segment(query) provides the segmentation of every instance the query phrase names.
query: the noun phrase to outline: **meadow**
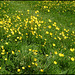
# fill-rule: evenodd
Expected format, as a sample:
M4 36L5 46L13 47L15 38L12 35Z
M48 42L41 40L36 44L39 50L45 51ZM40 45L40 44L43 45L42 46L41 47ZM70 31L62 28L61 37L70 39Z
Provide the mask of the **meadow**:
M0 1L0 74L75 74L75 1Z

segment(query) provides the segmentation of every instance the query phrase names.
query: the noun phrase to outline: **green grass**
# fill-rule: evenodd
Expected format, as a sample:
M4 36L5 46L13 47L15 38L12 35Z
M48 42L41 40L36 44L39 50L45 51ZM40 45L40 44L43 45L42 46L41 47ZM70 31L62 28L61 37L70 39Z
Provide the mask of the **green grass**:
M0 40L0 74L75 74L75 37L75 20L74 22L75 11L74 7L75 1L36 1L0 1ZM36 13L37 9L39 12ZM45 6L49 8L44 8ZM49 21L50 19L51 21L51 22ZM50 12L47 11L49 10ZM29 13L28 11L29 9Z

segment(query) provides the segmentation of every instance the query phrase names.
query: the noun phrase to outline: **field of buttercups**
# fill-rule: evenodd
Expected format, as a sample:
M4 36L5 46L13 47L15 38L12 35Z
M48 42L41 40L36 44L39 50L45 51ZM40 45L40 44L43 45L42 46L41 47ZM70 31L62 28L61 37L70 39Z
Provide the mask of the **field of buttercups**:
M75 1L0 1L0 74L75 74Z

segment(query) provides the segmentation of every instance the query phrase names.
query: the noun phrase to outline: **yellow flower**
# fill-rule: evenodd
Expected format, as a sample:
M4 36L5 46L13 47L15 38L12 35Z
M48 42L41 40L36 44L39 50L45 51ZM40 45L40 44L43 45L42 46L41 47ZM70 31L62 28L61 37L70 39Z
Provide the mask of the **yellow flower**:
M20 50L17 51L20 52Z
M71 32L74 34L74 31Z
M72 23L69 24L72 25Z
M22 70L19 69L16 71L20 72Z
M7 53L8 55L8 52Z
M25 34L28 35L28 33Z
M64 57L64 54L60 53L59 54L60 57Z
M25 69L25 67L22 67L22 69Z
M45 40L47 40L46 38Z
M50 10L47 11L50 12Z
M43 72L43 69L40 69L41 72Z
M21 34L21 32L18 33Z
M4 59L7 61L7 58Z
M46 43L47 42L44 42L44 46Z
M29 49L30 52L32 49Z
M0 21L0 24L3 24L3 21Z
M38 9L36 12L35 10L35 13L39 13Z
M21 40L23 38L20 36L19 40Z
M58 29L60 28L56 27L57 30L60 30Z
M12 51L12 54L14 54L14 51Z
M44 8L48 8L48 6L44 6Z
M41 25L42 24L38 24L39 28Z
M19 26L22 27L22 25Z
M50 24L48 27L49 28L51 28Z
M11 32L13 36L14 34L13 30L12 32Z
M35 63L36 66L39 64Z
M54 54L57 54L57 51L55 51Z
M42 40L42 36L40 36L41 38Z
M36 49L35 52L38 52Z
M35 59L34 57L34 61L37 61L36 57Z
M56 22L53 23L56 24Z
M60 39L62 38L58 37L59 40L62 40Z
M51 35L52 35L51 31L50 34Z
M32 50L32 52L35 52L35 50Z
M21 19L19 18L21 17L17 16L18 19Z
M28 65L29 68L32 66Z
M34 62L31 63L34 65Z
M64 36L64 40L65 39L69 37Z
M63 49L66 50L66 48Z
M34 29L37 30L36 26Z
M54 39L57 39L55 36Z
M65 31L66 31L65 27L64 30Z
M57 64L56 60L55 62L54 60L54 64Z
M39 16L38 13L37 16Z
M31 30L33 30L33 27L31 27Z
M4 49L4 46L1 46L2 49Z
M54 42L53 45L54 46L55 46Z
M27 10L28 12L30 11L28 10Z
M2 52L0 53L3 55L6 53Z
M72 52L74 51L74 47L73 50L71 47L70 50Z
M34 51L34 55L37 55L36 51L35 53Z
M8 42L4 43L7 45L8 45Z
M3 39L0 40L3 41Z
M5 52L5 49L3 49L2 52Z
M38 36L35 37L38 38Z
M74 58L72 56L71 60L74 61Z
M48 54L45 55L48 56Z
M16 38L19 39L19 37Z
M28 38L28 36L25 37Z
M1 70L1 66L0 68Z
M52 22L50 19L47 21Z

